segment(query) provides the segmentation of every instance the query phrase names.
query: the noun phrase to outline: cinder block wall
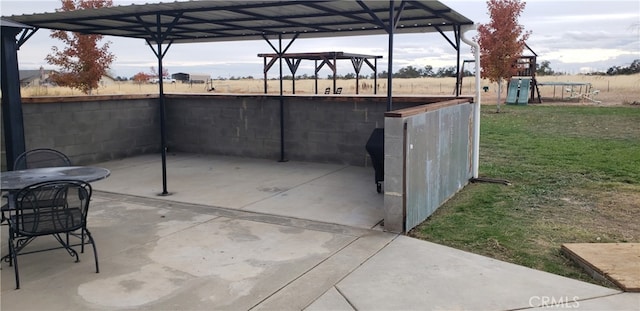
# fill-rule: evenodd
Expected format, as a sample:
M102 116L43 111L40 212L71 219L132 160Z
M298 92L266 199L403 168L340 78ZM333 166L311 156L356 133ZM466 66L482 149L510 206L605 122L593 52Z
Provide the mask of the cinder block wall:
M169 95L167 99L167 129L169 150L194 153L207 153L275 159L280 160L280 101L278 96L217 96ZM289 160L369 166L370 160L365 149L365 144L374 128L384 126L384 113L386 109L386 97L300 96L285 96L283 104L284 120L285 158ZM403 108L424 104L426 99L407 98L403 100L399 99L394 102L394 108Z
M51 148L59 150L70 156L74 164L88 164L141 154L160 152L160 122L157 96L141 95L115 95L107 96L41 97L23 98L23 106L26 149ZM169 151L212 154L273 159L280 160L280 98L274 95L168 94L165 99L166 107L167 142ZM364 147L374 127L383 127L387 101L385 96L293 96L284 96L284 118L285 158L289 160L369 166L371 161ZM398 109L446 100L451 97L412 97L394 97L393 109ZM3 166L6 161L2 153Z
M160 152L160 125L157 98L146 97L136 99L125 96L80 96L75 97L41 98L23 98L22 105L24 120L25 141L26 149L45 148L51 148L59 150L68 155L74 164L82 165L140 154L156 152ZM5 169L4 142L3 138L2 151L2 162Z

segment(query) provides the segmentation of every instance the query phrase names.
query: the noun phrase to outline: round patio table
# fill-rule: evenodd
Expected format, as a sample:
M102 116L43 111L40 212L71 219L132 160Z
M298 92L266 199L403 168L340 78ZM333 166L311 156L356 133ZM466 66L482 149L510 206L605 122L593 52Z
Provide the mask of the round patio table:
M58 167L38 168L22 170L10 171L0 173L1 187L2 191L17 191L30 185L42 182L57 180L79 180L87 182L92 182L107 178L110 174L109 170L104 168L88 166L71 166L67 167Z

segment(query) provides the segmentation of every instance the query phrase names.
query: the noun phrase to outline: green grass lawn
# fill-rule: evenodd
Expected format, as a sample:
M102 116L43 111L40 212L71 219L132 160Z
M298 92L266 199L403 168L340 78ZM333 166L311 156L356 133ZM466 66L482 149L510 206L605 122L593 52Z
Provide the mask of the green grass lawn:
M503 106L503 113L496 114L494 109L484 107L481 119L480 177L510 180L511 186L487 183L471 183L436 211L430 218L411 232L412 236L499 259L565 276L594 282L591 278L572 262L560 253L561 243L610 242L640 242L640 111L638 107L529 106Z

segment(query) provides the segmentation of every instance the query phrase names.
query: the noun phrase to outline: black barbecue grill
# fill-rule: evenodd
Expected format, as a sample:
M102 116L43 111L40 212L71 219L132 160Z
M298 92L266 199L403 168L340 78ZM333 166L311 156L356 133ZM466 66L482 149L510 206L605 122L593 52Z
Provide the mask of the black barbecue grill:
M370 156L375 172L375 180L377 192L380 193L382 192L382 185L381 183L384 179L384 128L377 128L373 130L366 144L366 149Z

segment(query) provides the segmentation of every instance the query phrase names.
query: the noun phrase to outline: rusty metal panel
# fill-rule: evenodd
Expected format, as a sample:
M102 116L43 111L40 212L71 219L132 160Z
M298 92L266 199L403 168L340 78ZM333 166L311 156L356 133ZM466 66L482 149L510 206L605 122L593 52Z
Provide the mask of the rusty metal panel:
M406 138L406 173L405 185L406 209L405 230L409 230L425 220L442 204L467 184L470 177L469 164L469 149L472 148L469 127L472 105L464 104L444 108L408 117L405 121L407 125Z

